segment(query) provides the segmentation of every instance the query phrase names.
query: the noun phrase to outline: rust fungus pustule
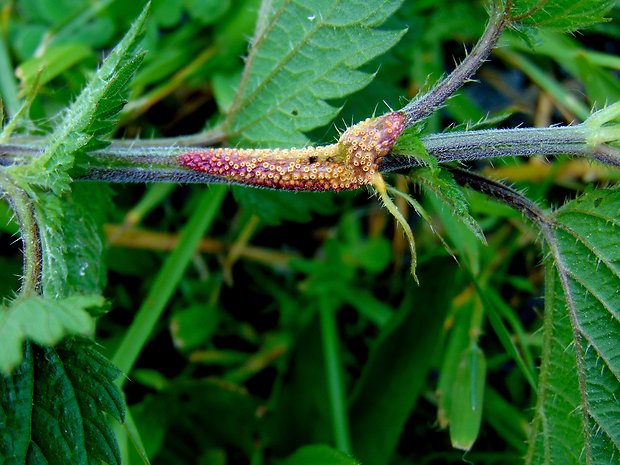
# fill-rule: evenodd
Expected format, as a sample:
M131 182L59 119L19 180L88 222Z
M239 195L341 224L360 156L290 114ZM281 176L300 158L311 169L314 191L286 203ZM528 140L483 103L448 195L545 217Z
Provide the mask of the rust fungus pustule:
M186 152L178 156L179 164L190 169L220 177L235 183L286 190L305 191L336 191L357 189L372 183L381 158L389 153L395 141L404 128L405 122L404 115L398 112L391 112L377 118L370 118L355 125L344 132L336 144L318 147L309 147L298 149L241 149L225 148L199 149Z

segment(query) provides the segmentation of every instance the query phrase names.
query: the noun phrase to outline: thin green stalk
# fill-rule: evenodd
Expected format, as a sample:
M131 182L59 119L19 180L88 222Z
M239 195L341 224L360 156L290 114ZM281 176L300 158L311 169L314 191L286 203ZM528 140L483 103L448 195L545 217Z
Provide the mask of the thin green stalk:
M184 82L198 70L207 62L216 55L218 51L216 47L209 47L200 53L186 66L176 73L162 85L156 88L139 98L128 103L123 109L121 116L121 121L134 120L139 116L143 114L153 106L178 89L183 86Z
M485 289L485 285L474 280L474 284L487 316L498 338L506 351L512 358L523 374L531 388L535 391L537 387L536 373L533 364L528 364L524 357L515 344L508 329L500 316L496 307L497 303L490 300ZM519 338L520 342L524 339Z
M169 197L172 192L177 186L173 184L153 184L147 188L146 192L137 204L125 215L124 224L127 225L137 225L154 209L160 205L163 201Z
M422 137L421 141L425 151L439 163L446 163L480 159L535 155L554 156L565 154L595 159L604 163L620 166L620 149L607 145L617 139L615 126L602 126L616 118L614 108L610 107L595 113L601 117L579 125L558 127L538 128L497 129L440 133ZM214 175L188 169L179 165L178 155L196 148L170 145L170 141L160 140L162 146L141 145L125 146L115 143L102 150L89 153L89 166L78 173L71 173L75 180L91 180L117 182L172 182L195 183L226 183L231 181ZM31 140L26 143L0 143L0 166L26 162L41 153L40 145ZM382 158L379 171L386 172L425 165L425 160L413 153L395 153Z
M322 294L319 299L319 312L324 359L329 401L335 444L338 449L345 453L350 454L352 450L346 400L345 399L345 391L340 354L338 333L335 318L335 312L328 295Z
M581 120L584 121L590 116L590 109L585 105L579 101L559 83L546 72L537 67L534 63L524 56L508 49L497 49L495 53L516 68L522 71L533 81L540 87L552 96L555 100L559 102L567 108Z
M438 163L460 162L471 160L521 156L533 156L538 155L555 156L564 154L588 157L594 157L594 149L588 141L594 131L582 123L582 125L544 128L497 129L483 130L446 132L422 137L421 142L428 154L436 159ZM381 171L384 172L424 165L424 160L414 154L403 153L385 156L381 163Z
M41 245L38 226L36 221L33 203L26 193L9 178L1 175L0 182L2 189L1 193L7 198L19 226L22 243L23 267L22 282L20 293L26 296L40 294L41 274L42 274Z
M14 116L18 111L20 107L18 95L18 87L16 82L12 64L8 53L8 49L3 35L0 33L0 95L7 113L10 117Z
M160 270L149 292L130 327L117 350L112 360L127 375L131 370L144 346L145 346L162 314L169 302L193 256L200 241L212 224L218 213L227 191L226 186L211 186L202 193L197 206L181 233L177 248L171 253ZM127 378L121 378L118 382L122 385Z
M537 377L536 366L530 350L526 341L526 335L521 323L511 307L505 303L495 290L491 290L487 289L483 297L488 316L505 349L513 358L523 373L528 382L535 392L537 388ZM506 319L512 329L515 341L514 342L512 337L505 338L499 333L510 334L502 319Z
M37 51L40 52L54 43L60 42L68 38L77 31L87 28L89 22L93 20L99 13L107 9L116 0L100 0L95 2L91 2L71 17L52 27L52 31L45 36L39 46Z
M412 125L431 114L444 103L452 95L468 81L485 61L493 50L502 33L511 21L509 15L512 5L512 0L506 0L505 2L493 2L489 21L482 36L472 50L453 72L439 82L428 92L420 97L415 99L404 107L400 111L406 115L407 127Z

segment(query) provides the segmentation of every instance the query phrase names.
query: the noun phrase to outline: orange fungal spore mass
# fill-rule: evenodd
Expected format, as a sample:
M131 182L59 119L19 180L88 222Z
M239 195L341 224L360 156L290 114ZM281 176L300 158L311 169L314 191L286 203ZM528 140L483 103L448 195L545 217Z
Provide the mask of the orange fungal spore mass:
M336 191L357 189L366 185L371 184L381 158L389 153L397 138L404 128L405 120L404 115L398 112L392 112L376 118L370 118L351 127L343 133L337 143L326 146L295 149L241 149L225 148L199 149L183 153L177 157L179 162L184 167L224 178L232 182L284 190L307 191Z

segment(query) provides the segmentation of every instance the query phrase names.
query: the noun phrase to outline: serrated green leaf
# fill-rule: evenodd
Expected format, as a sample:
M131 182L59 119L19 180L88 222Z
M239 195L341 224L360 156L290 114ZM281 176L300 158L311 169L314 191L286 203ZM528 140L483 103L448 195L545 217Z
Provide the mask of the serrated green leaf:
M0 375L0 463L24 463L28 452L32 409L32 400L34 385L34 378L32 352L28 343L24 352L24 359L20 366L10 376Z
M302 447L281 462L282 465L359 465L360 462L351 457L340 452L325 445L312 445Z
M119 422L123 422L125 413L124 400L120 390L113 382L121 373L111 362L94 349L90 342L73 340L66 343L57 349L58 355L62 361L69 379L74 388L76 398L83 421L86 451L90 460L96 459L112 465L120 464L120 455L115 438L107 418L102 413L106 413Z
M50 192L34 194L36 201L34 208L39 230L39 235L41 244L43 273L42 280L43 295L55 299L76 293L100 293L105 281L105 269L102 259L103 246L102 237L102 226L109 207L110 186L90 185L74 186L74 191L66 193L59 197Z
M329 104L325 100L340 98L360 89L369 83L373 76L355 69L391 48L402 35L404 31L383 31L375 29L401 5L401 0L332 1L316 0L285 1L281 0L269 3L258 23L257 30L237 99L227 116L225 127L228 134L254 145L277 146L307 145L310 140L302 133L326 124L334 118L339 110Z
M512 13L513 17L526 16L519 22L524 25L540 27L560 30L566 32L574 31L606 20L605 15L615 4L615 0L549 0L541 2L540 0L519 0L514 2Z
M120 373L87 342L68 341L54 349L27 344L25 359L12 376L0 376L0 397L3 403L0 412L0 424L10 425L10 428L0 428L0 460L5 459L2 463L42 463L52 465L62 465L70 463L99 463L120 464L120 455L105 413L120 421L124 418L124 405L120 390L112 382Z
M616 463L620 451L620 309L620 189L591 192L559 209L552 217L556 224L546 237L550 253L546 260L546 277L545 320L543 354L537 406L531 436L528 463L596 464L601 463Z
M0 308L0 373L8 374L22 361L23 345L27 339L43 345L51 346L56 344L67 335L91 335L94 330L94 321L87 309L91 307L101 307L105 301L101 296L90 296L75 296L60 300L52 300L37 296L17 299L9 308Z

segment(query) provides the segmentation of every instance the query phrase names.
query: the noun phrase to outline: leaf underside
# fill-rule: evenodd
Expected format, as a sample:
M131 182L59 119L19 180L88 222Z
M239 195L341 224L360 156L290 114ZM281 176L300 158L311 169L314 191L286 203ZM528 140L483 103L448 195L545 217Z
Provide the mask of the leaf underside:
M620 276L620 189L594 191L560 208L553 216L556 223L551 236L547 238L550 253L546 261L545 331L538 403L534 421L527 463L597 464L616 463L620 460L620 343L620 290L618 283Z

